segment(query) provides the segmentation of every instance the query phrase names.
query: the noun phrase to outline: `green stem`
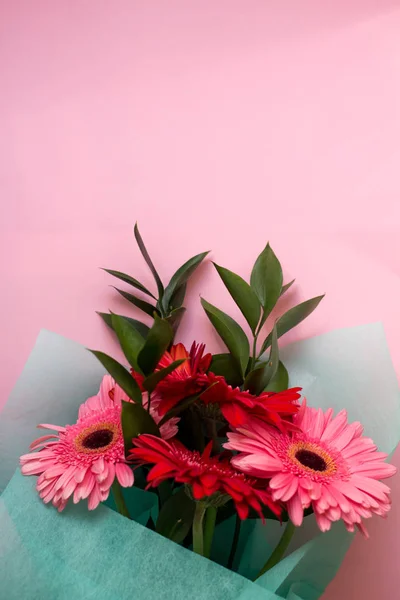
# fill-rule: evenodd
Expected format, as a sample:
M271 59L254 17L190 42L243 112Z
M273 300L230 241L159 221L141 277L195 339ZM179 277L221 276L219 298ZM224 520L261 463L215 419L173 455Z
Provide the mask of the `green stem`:
M120 514L128 518L130 518L129 512L127 507L123 496L122 489L117 479L115 477L112 487L112 491L117 509Z
M212 506L207 509L205 517L204 532L204 557L210 558L211 551L214 532L217 513L217 508Z
M195 513L192 527L193 539L193 551L198 554L204 557L204 540L203 523L204 517L206 510L204 503L197 501L196 506Z
M253 339L253 346L252 355L251 359L250 372L254 369L256 361L257 343L258 333L256 333Z
M265 573L277 564L283 557L287 549L292 538L296 528L290 520L289 520L281 537L277 545L269 558L255 579L259 578L259 577Z
M234 560L237 548L240 535L241 524L241 520L239 516L237 514L236 517L235 527L230 554L228 560L227 568L231 570L232 570Z

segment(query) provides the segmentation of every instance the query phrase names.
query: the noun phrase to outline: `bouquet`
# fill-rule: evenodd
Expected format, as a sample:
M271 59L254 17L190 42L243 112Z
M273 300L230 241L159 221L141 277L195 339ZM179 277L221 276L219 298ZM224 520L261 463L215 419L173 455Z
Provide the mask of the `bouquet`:
M108 273L136 290L116 289L125 299L147 315L147 322L113 313L98 313L113 331L126 359L128 368L100 350L88 352L53 334L42 334L24 374L2 416L0 426L3 460L1 483L5 487L28 439L31 451L20 456L21 474L35 477L36 495L27 479L17 472L0 498L0 516L5 534L3 579L8 598L56 598L71 597L125 598L181 597L189 590L192 598L319 598L338 568L355 530L368 537L366 521L374 515L385 517L390 509L390 488L382 481L394 475L396 469L385 460L397 443L399 417L397 384L379 325L328 334L279 349L278 339L314 312L323 297L311 298L279 316L279 301L295 281L283 285L282 266L268 243L257 259L248 282L227 268L213 264L244 318L247 329L202 297L204 311L226 348L224 353L210 355L202 342L194 342L187 346L174 340L184 309L187 281L208 253L200 253L182 265L164 288L136 225L135 236L140 250L153 275L157 293L123 272L106 269ZM45 434L32 441L33 418ZM101 519L92 519L90 511L104 515ZM24 561L24 577L17 567ZM381 443L379 451L370 434Z

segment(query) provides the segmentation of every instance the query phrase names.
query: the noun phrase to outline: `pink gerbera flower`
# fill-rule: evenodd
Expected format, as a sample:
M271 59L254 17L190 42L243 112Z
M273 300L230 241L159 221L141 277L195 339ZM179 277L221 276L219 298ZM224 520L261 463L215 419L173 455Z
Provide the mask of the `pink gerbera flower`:
M55 425L43 424L38 427L58 432L41 437L31 444L30 450L40 450L20 457L21 470L24 475L38 475L37 490L45 503L52 502L60 512L64 509L69 498L73 496L73 502L88 498L89 511L95 509L100 502L107 499L115 477L123 487L133 486L134 477L131 468L126 464L121 423L122 401L131 401L110 375L105 375L102 381L98 395L90 398L80 406L77 424L62 427ZM167 439L177 434L177 418L168 421L160 429L161 435ZM159 397L151 397L151 407L150 412L157 424L161 418L158 413ZM148 397L143 396L144 404L148 403Z
M40 450L20 457L21 470L24 475L39 475L36 488L45 503L51 502L62 512L71 496L74 503L87 498L89 511L95 509L100 502L107 499L115 477L123 487L133 486L134 477L131 468L126 464L121 423L121 403L115 403L105 392L103 383L99 395L87 400L79 409L79 418L76 424L63 427L46 424L39 425L39 427L56 431L55 433L41 437L31 444L30 450Z
M325 412L306 406L305 401L300 411L293 419L294 425L298 427L297 431L282 433L260 422L254 421L248 426L228 435L229 440L224 447L241 452L231 460L235 467L252 476L268 479L273 500L286 502L290 518L296 526L301 526L304 509L312 506L319 528L323 531L329 530L332 522L342 519L349 531L354 531L355 524L367 536L362 520L376 514L384 517L390 508L390 488L379 480L393 476L397 468L384 462L388 455L378 451L371 438L362 437L363 429L359 422L348 424L346 411L342 410L334 419L332 408Z

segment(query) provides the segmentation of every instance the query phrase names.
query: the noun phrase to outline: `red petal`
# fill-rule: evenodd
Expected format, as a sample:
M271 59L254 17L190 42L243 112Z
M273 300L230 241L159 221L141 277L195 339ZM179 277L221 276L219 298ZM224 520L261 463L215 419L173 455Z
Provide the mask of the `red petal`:
M248 415L244 409L235 402L227 403L222 404L220 408L223 415L232 427L238 427L245 424L248 419Z
M201 485L201 484L195 481L192 484L192 486L193 496L195 500L199 500L203 498L206 494L205 490L204 489Z

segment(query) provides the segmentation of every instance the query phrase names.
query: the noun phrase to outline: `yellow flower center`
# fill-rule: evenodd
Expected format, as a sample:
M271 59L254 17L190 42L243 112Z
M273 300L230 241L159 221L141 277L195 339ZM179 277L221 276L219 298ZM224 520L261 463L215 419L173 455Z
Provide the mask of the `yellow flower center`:
M326 476L334 474L337 469L335 462L327 451L316 444L311 442L297 441L290 445L288 451L288 456L294 464L301 468L301 470L311 473L316 473Z
M97 423L86 428L75 438L74 443L77 450L81 452L93 454L94 453L102 453L116 442L119 435L118 427L115 423L105 422Z

